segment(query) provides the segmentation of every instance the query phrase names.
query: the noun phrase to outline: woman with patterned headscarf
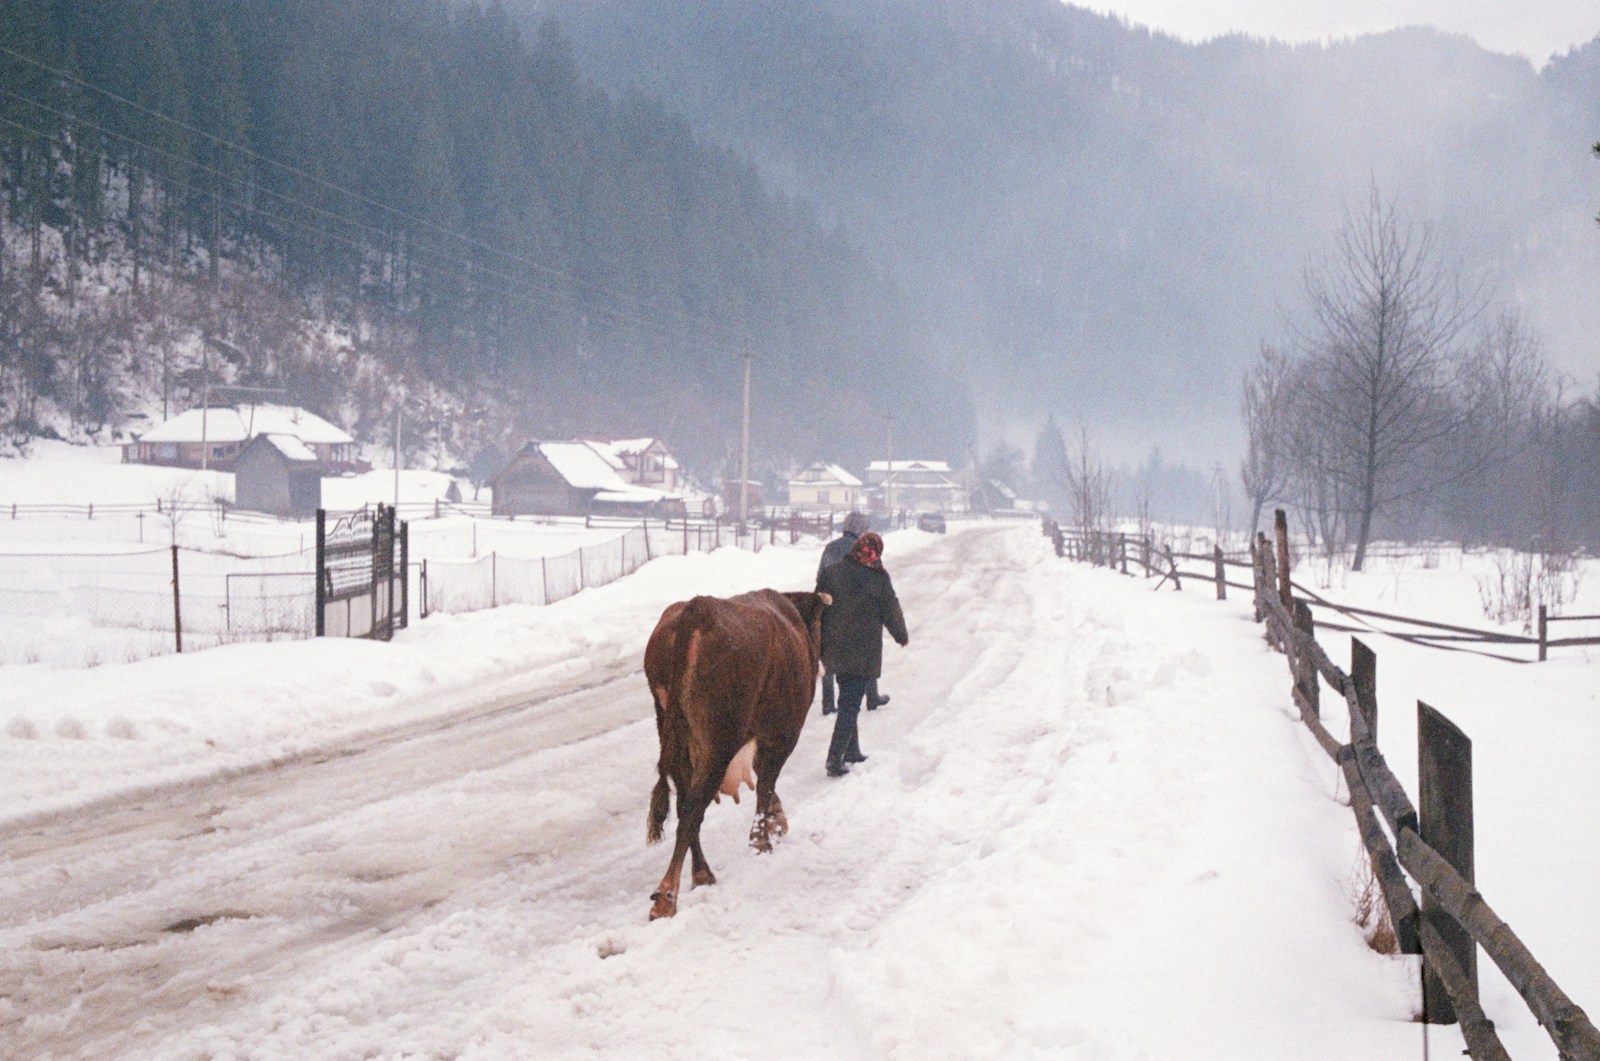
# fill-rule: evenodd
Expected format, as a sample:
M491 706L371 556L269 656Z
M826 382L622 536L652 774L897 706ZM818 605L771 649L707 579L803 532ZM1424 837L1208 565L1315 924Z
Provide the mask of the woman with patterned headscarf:
M826 545L819 562L818 573L819 580L823 570L846 559L860 536L869 529L868 517L860 511L852 511L843 518L840 536ZM820 680L822 695L822 715L830 715L836 710L835 681L833 674L825 668ZM875 678L869 685L865 700L866 709L873 710L889 702L890 697L879 693L877 680Z
M827 775L835 777L848 773L848 763L866 760L860 751L856 717L869 685L881 672L883 628L903 647L909 642L905 621L889 575L882 565L883 538L869 530L858 537L845 561L823 568L818 577L817 590L832 595L832 602L822 615L822 662L825 669L836 676L838 683L837 715L826 763Z

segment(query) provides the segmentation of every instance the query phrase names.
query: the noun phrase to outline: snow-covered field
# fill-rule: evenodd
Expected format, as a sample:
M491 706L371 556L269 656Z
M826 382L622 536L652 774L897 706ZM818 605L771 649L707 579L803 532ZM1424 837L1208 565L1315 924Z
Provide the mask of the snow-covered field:
M303 637L309 627L315 540L314 520L284 521L226 511L215 502L233 499L232 474L120 464L120 450L40 442L31 460L0 459L0 664L41 662L54 667L92 667L176 652L173 617L171 544L182 546L181 577L187 650L223 642ZM490 554L512 562L564 557L581 548L615 544L624 531L615 524L586 528L581 521L471 518L442 503L451 480L443 473L404 469L397 485L392 469L323 480L323 505L334 512L398 499L409 525L413 591L418 592L417 564L431 563L435 605L471 598L490 576ZM481 589L482 605L490 603L490 590Z
M387 644L350 641L251 644L91 669L0 666L0 1056L131 1058L706 1058L1414 1058L1423 1052L1415 961L1371 953L1352 921L1361 850L1335 769L1292 714L1283 658L1266 651L1245 600L1215 601L1204 584L1180 592L1055 559L1034 526L977 525L890 534L886 559L908 613L911 647L886 651L887 708L862 717L867 762L837 781L821 771L829 721L813 715L780 784L793 829L769 857L745 848L751 804L713 807L704 844L720 883L685 893L677 919L647 924L648 896L670 853L642 842L657 745L639 657L659 609L691 594L810 586L816 547L659 558L629 578L556 604L428 618ZM1594 1016L1600 1006L1600 922L1592 898L1600 859L1599 650L1570 649L1531 667L1426 650L1377 637L1382 748L1414 793L1414 701L1427 699L1475 739L1479 887L1566 991ZM1520 1000L1487 960L1480 962L1485 1007L1517 1059L1557 1056ZM1459 1056L1458 1031L1428 1030L1434 1056ZM1427 589L1404 584L1404 610L1430 615ZM1348 639L1323 639L1342 662Z

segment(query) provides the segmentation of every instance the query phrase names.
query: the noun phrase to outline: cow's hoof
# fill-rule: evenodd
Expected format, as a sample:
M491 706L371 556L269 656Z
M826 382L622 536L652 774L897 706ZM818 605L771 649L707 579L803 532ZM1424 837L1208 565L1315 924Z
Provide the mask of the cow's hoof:
M649 920L653 921L660 918L669 918L674 916L676 912L676 898L674 894L669 892L657 892L651 897L655 900L649 915Z
M703 870L695 870L692 874L692 887L698 887L704 885L715 885L716 879L712 871L708 867Z

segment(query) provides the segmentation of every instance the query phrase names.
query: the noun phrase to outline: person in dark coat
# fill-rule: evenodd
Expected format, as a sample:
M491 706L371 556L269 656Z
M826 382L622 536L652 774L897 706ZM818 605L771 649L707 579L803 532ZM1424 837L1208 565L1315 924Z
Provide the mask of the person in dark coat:
M883 628L903 647L910 642L905 622L891 579L881 562L883 539L874 532L865 532L856 540L846 560L821 569L816 590L831 595L833 601L823 613L821 654L824 668L836 676L838 683L837 716L826 762L827 775L835 777L848 773L848 763L866 760L859 747L857 715L870 683L881 671Z
M868 530L868 518L863 512L853 511L844 516L840 536L825 546L819 563L818 576L819 581L824 569L846 559L860 535ZM822 697L822 714L827 715L835 712L835 682L833 674L825 668L821 679ZM877 680L873 679L869 686L865 702L868 710L874 710L878 707L889 702L890 697L879 693Z

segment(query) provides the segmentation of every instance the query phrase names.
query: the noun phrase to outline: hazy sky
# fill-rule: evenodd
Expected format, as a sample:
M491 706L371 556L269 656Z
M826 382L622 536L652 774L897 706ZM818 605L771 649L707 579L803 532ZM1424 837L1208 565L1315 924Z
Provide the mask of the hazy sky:
M1490 50L1525 55L1537 65L1600 34L1600 5L1588 0L1290 0L1211 0L1205 3L1188 0L1077 0L1078 6L1111 13L1189 40L1201 40L1234 30L1294 42L1340 38L1422 23L1469 36Z

